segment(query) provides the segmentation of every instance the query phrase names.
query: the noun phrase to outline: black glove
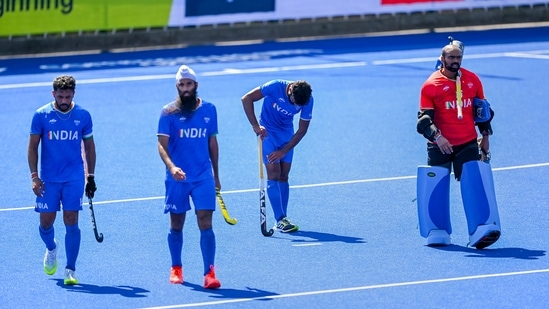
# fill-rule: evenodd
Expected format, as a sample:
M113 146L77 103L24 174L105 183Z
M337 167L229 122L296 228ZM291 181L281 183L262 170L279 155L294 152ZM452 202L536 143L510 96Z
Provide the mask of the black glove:
M85 188L85 193L88 198L92 198L94 197L94 193L97 189L96 184L94 178L94 176L88 176L87 178L87 182Z

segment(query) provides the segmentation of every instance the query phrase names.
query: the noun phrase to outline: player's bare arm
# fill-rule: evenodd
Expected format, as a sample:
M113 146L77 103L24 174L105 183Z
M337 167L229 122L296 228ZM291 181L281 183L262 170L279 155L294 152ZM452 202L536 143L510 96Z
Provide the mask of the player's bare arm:
M28 151L28 163L31 174L32 182L32 190L36 196L41 196L44 189L44 186L38 174L38 147L40 143L41 136L37 134L31 134L29 138Z
M219 149L217 140L216 136L211 136L209 139L209 150L210 158L212 166L213 174L217 190L221 190L221 186L219 178L218 160L219 158Z
M264 97L259 87L256 87L244 95L241 99L245 113L249 121L252 128L255 133L263 138L267 136L267 132L264 128L259 125L254 109L254 102L261 100Z
M183 170L175 165L171 159L168 149L169 136L159 135L158 138L158 148L159 154L166 167L170 172L170 173L175 180L185 180L186 176Z
M96 162L96 155L95 144L93 138L91 138L84 140L84 143L85 153L86 159L87 173L93 175L94 173Z
M305 120L299 119L298 130L294 134L290 140L283 149L270 153L266 158L271 162L276 162L284 157L286 153L298 145L299 143L306 134L308 130L310 122Z

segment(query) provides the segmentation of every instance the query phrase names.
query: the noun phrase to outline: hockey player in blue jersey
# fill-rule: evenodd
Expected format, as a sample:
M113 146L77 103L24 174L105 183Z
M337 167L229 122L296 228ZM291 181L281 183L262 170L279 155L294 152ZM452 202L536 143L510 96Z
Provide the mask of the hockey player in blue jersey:
M263 160L267 173L267 193L276 221L276 229L282 232L293 232L298 230L298 226L292 223L287 217L289 196L289 173L291 168L294 149L307 133L312 115L314 101L310 84L305 81L271 80L262 85L251 90L241 98L244 110L255 134L261 136L264 156ZM259 121L256 117L253 103L263 99ZM299 114L298 130L294 131L293 118Z
M175 284L182 284L184 279L182 265L183 229L187 211L191 210L190 197L192 199L200 232L200 245L204 267L204 288L211 289L218 289L222 283L215 277L214 266L216 247L216 240L212 225L212 215L216 205L216 188L221 188L218 172L218 146L217 137L218 131L216 107L210 103L197 96L198 83L196 73L186 65L182 65L176 73L176 87L178 94L176 100L164 106L161 112L157 133L159 154L166 167L164 213L170 213L170 229L167 239L171 258L170 283Z
M93 198L96 187L94 176L96 157L92 127L92 119L89 112L73 102L76 84L74 77L70 76L60 76L54 79L52 93L54 101L43 106L36 111L32 119L28 149L28 164L30 169L32 181L32 189L36 197L35 211L40 214L39 233L47 248L44 260L44 270L48 275L52 275L56 272L58 264L57 259L58 244L55 238L54 223L58 212L63 208L63 220L66 228L65 241L66 262L64 278L64 285L71 285L78 284L75 274L77 257L80 249L81 233L78 225L79 213L82 208L82 197L85 192L88 197ZM83 143L88 175L85 176L84 162L82 156L82 145ZM39 166L39 144L40 146L40 171Z

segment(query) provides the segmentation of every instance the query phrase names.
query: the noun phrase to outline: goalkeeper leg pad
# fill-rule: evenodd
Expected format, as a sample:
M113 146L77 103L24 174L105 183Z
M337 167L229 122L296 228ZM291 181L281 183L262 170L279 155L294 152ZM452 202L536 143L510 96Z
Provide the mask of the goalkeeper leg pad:
M499 216L491 168L489 164L479 161L471 161L463 164L463 170L460 182L461 184L461 193L468 226L469 241L469 245L478 249L484 248L494 243L498 240L501 233Z
M452 232L451 226L449 205L450 173L448 169L444 167L432 166L419 166L417 180L417 205L420 235L427 239L427 245L446 245L450 244L450 235Z

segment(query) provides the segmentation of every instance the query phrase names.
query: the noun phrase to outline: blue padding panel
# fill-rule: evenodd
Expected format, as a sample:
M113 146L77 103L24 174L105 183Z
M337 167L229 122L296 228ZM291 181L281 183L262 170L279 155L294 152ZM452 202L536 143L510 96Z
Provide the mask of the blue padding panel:
M437 229L443 229L452 234L449 209L449 191L450 183L449 170L443 167L425 166L419 166L417 180L417 196L418 216L420 232L421 236L427 237L430 230Z
M472 161L464 164L461 179L461 192L465 214L467 219L469 235L473 234L479 225L490 224L495 224L499 226L499 217L491 168L489 164L479 161Z

